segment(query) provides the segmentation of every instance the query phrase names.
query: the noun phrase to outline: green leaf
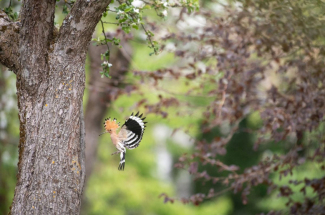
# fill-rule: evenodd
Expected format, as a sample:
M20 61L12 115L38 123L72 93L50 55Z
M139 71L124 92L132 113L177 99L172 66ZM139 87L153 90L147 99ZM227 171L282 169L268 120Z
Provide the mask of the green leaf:
M144 9L151 9L151 6L146 4L143 8Z
M124 26L123 28L122 26L122 30L126 32L127 33L131 32L130 31L130 27L128 26Z
M134 8L131 7L129 7L124 10L125 12L129 12Z
M18 13L16 11L14 14L14 20L17 20L18 18Z
M127 19L127 17L123 17L123 18L119 20L119 23L122 23L126 21Z
M66 4L64 4L63 7L63 12L64 14L68 14L69 12L68 8Z
M11 20L16 21L18 18L18 13L17 12L13 12L13 11L12 7L6 7L8 8L4 8L4 12L8 15Z
M147 32L150 37L151 35L151 37L155 35L149 30Z
M103 74L108 78L110 78L110 76L108 72Z
M139 29L138 25L132 25L132 29L133 27L134 29L139 30Z
M120 39L116 38L113 38L113 42L115 46L116 44L118 46L120 43Z
M110 51L108 49L104 54L105 57L109 57L110 55Z
M126 3L122 3L118 8L124 11L124 8L127 6Z

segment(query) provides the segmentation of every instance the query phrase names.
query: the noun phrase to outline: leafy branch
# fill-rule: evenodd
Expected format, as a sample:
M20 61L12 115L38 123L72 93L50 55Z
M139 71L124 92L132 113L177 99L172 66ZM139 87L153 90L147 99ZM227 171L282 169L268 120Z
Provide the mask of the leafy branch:
M102 27L102 32L104 36L105 40L105 43L107 47L107 51L103 54L101 54L102 61L104 57L105 58L104 62L101 64L103 71L100 72L100 73L102 77L105 76L109 78L110 78L109 71L110 71L110 67L113 65L109 63L110 55L110 48L108 44L108 40L105 33L104 24L102 20L100 20Z
M108 39L105 34L104 24L112 24L120 26L124 32L129 33L132 28L139 30L140 25L147 37L148 47L154 51L148 55L153 55L153 54L157 55L159 52L159 43L153 39L154 33L147 29L144 24L142 20L142 14L144 10L153 8L156 12L158 16L163 17L163 18L167 16L167 11L168 7L187 7L189 12L193 11L193 10L198 8L198 0L191 0L181 1L181 3L175 3L172 5L165 1L154 0L152 3L146 1L134 0L127 0L124 2L121 0L117 0L119 6L112 9L108 6L101 16L105 18L108 14L108 12L116 13L116 18L117 22L108 22L100 20L102 28L102 32L104 36L104 39L95 39L98 43L107 45L107 51L103 54L101 56L104 61L102 65L103 71L100 72L102 76L110 77L109 74L109 69L113 65L109 63L109 57L110 53L108 43L112 41L115 45L119 45L120 40L115 38L111 39Z

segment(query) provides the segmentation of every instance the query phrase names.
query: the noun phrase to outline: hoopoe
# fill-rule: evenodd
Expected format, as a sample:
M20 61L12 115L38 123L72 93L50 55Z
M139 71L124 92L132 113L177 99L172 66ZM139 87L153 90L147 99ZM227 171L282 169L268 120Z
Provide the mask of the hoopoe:
M118 170L124 170L125 164L125 159L126 149L133 149L138 147L140 142L142 139L144 131L146 126L144 125L148 122L144 122L145 117L141 118L143 114L139 115L139 111L137 114L133 116L133 112L131 115L125 122L122 126L119 132L117 134L117 130L120 126L120 123L116 123L116 119L111 120L110 118L105 119L104 126L106 131L102 134L106 133L110 133L111 139L118 151L112 154L112 155L120 153L120 161L119 165Z

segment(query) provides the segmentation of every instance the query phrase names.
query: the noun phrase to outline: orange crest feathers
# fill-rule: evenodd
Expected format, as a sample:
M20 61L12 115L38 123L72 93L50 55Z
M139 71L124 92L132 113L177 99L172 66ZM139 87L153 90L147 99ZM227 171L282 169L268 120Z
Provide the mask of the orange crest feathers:
M109 118L107 119L105 119L104 127L106 131L108 131L112 129L116 129L119 128L119 123L116 123L116 119L114 117L114 120L112 120Z

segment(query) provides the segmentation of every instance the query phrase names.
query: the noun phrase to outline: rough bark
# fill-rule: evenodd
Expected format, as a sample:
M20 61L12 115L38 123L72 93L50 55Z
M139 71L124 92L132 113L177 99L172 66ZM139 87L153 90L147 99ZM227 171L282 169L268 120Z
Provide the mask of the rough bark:
M89 87L89 97L87 103L85 115L86 134L86 181L90 177L96 158L99 135L103 130L102 123L100 123L103 119L106 112L112 101L111 96L108 94L118 90L119 86L123 83L125 75L129 67L130 61L131 48L129 44L122 40L122 49L115 47L110 48L112 56L110 60L113 64L110 71L111 79L103 78L100 77L99 71L101 71L101 63L100 54L105 52L107 48L106 46L96 46L90 45L89 48L90 70Z
M11 214L79 214L85 175L85 159L84 155L85 141L82 105L82 100L85 84L85 73L84 68L87 48L93 32L103 12L111 1L76 1L70 13L65 19L56 37L54 33L54 20L55 0L46 1L30 0L24 0L21 12L21 21L19 30L15 29L16 25L9 20L2 12L0 16L0 26L9 26L0 30L0 61L15 72L17 76L17 92L20 126L19 158L17 180L13 202L11 208ZM19 43L15 41L5 41L6 34L19 38Z

